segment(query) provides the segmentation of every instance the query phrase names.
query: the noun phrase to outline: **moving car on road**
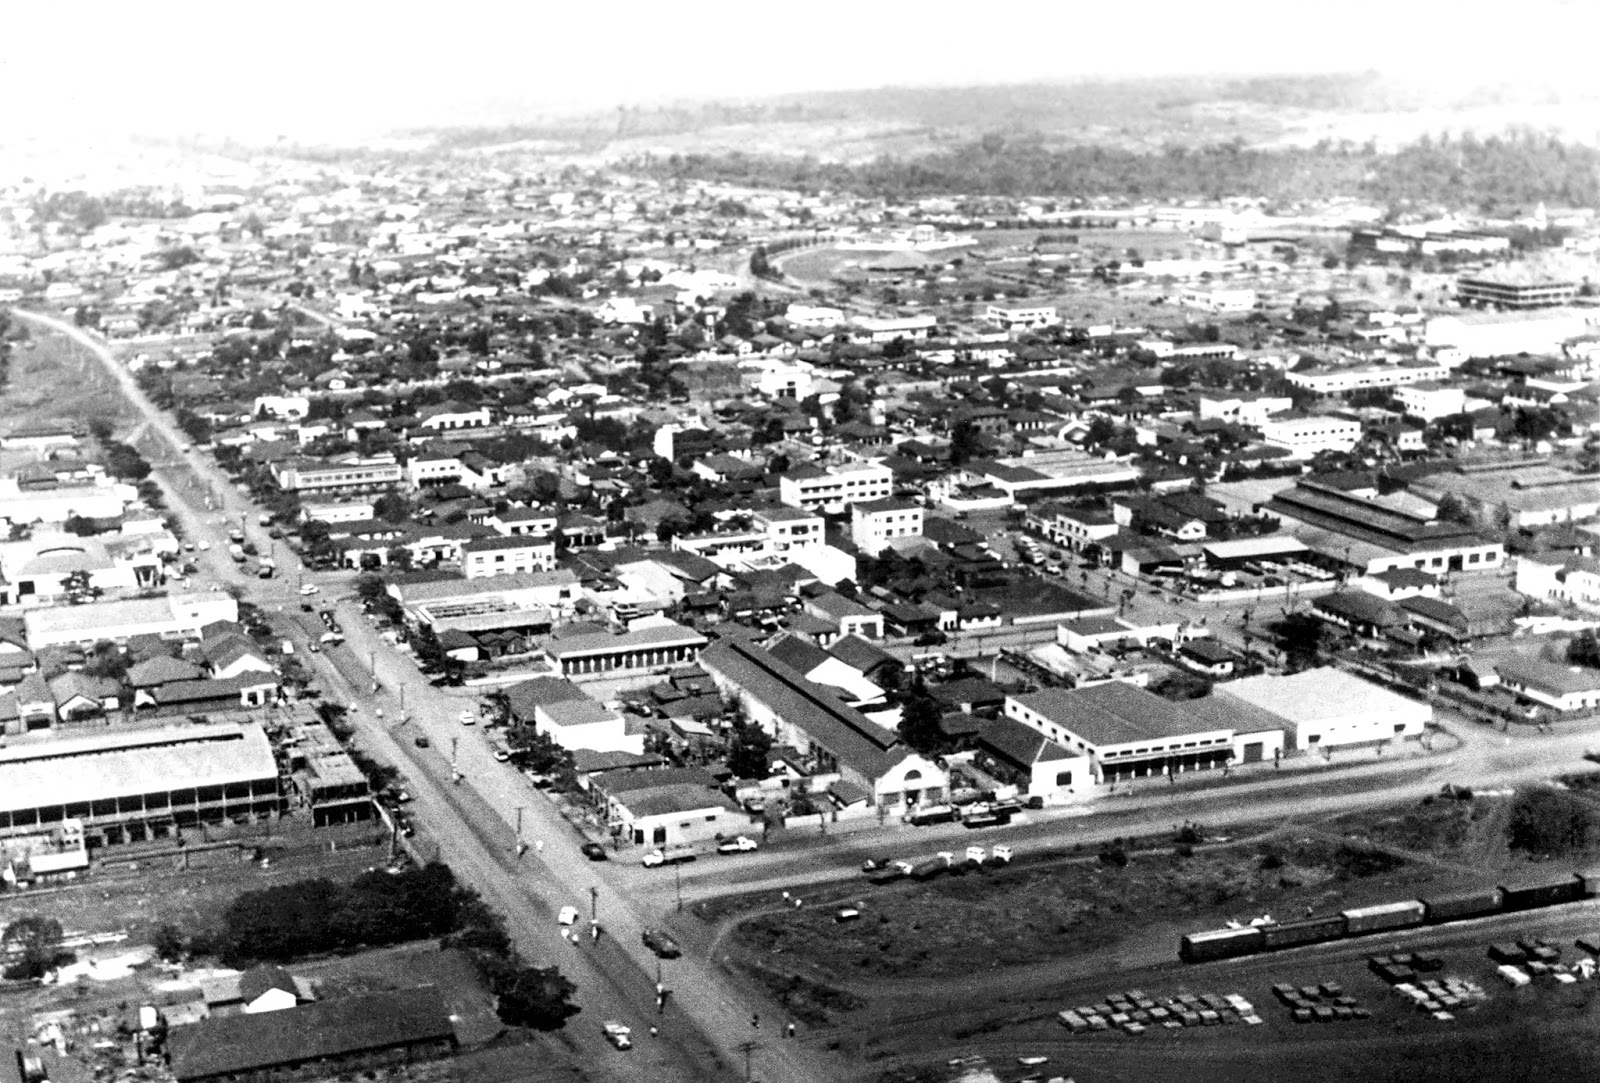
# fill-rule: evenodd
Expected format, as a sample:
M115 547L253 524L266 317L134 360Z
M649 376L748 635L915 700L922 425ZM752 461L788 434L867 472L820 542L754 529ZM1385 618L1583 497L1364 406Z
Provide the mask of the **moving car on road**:
M620 1022L608 1021L601 1026L606 1040L619 1050L626 1050L631 1048L631 1029Z
M670 935L660 929L645 929L642 934L643 944L655 953L658 957L667 959L678 958L681 954L681 949Z
M741 835L734 838L725 840L717 845L717 852L723 854L734 854L752 852L758 850L758 844L750 838Z
M420 748L429 748L431 743L430 740L426 735L418 734L414 739L414 744Z
M574 925L578 919L579 914L577 908L569 905L561 908L558 915L558 921L560 925L566 927Z

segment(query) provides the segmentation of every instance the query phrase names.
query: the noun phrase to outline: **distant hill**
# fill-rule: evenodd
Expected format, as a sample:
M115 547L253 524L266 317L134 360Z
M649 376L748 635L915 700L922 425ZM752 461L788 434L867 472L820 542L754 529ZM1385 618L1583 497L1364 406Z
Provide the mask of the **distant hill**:
M1594 122L1600 97L1592 90L1582 102L1531 86L1445 89L1367 72L1251 76L1247 77L1172 77L957 87L919 86L793 94L746 100L693 101L619 107L611 111L543 117L504 127L435 129L409 133L437 149L478 152L537 150L616 159L644 154L713 154L743 151L859 162L885 155L902 159L946 150L983 134L1025 135L1045 147L1093 145L1142 150L1236 142L1249 146L1311 145L1324 139L1397 145L1444 131L1492 134L1516 124L1583 142L1600 142Z

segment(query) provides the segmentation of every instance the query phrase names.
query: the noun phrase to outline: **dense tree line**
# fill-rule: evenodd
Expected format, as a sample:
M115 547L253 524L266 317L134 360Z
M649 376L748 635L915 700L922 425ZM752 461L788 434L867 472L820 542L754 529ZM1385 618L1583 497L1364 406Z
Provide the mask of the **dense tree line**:
M695 154L636 160L630 167L664 177L816 191L827 188L894 200L955 192L976 197L1068 196L1119 196L1136 200L1260 196L1278 203L1356 195L1393 205L1430 204L1478 208L1546 202L1577 205L1600 203L1600 149L1568 143L1546 134L1517 130L1498 136L1425 137L1393 152L1347 142L1324 141L1312 147L1250 148L1239 141L1195 148L1174 146L1155 153L1100 146L1047 148L1032 140L988 138L912 160L886 156L861 164L740 154Z
M243 966L258 962L285 962L314 954L385 945L449 934L456 929L462 900L448 866L434 864L392 875L380 870L365 873L345 885L324 879L306 880L242 894L228 907L216 949L226 966Z

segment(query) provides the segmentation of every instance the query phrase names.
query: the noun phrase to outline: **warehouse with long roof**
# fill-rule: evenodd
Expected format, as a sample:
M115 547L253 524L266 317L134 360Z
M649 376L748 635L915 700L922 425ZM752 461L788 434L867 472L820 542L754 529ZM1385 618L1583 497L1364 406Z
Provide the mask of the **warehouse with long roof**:
M70 738L21 739L0 749L0 838L51 832L69 820L81 821L89 847L170 836L177 829L245 817L260 818L282 812L278 768L267 734L256 724L208 723L105 732Z

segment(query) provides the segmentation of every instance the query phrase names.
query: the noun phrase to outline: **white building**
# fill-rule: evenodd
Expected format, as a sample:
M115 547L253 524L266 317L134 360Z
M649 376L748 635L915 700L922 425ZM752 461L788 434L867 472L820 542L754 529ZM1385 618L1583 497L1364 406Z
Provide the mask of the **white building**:
M1499 312L1475 312L1436 317L1428 321L1424 330L1424 343L1430 347L1454 347L1470 358L1493 357L1557 352L1565 341L1592 333L1600 315L1591 310L1558 308L1533 311Z
M885 344L900 339L918 341L928 339L937 327L937 319L931 315L908 317L882 318L861 317L854 320L853 324L867 341L876 344Z
M600 752L625 752L637 755L643 753L644 732L629 735L624 715L588 697L536 705L534 713L537 729L563 748L573 751L584 749Z
M1248 704L1280 718L1285 725L1290 751L1372 744L1421 736L1433 717L1432 706L1395 693L1338 669L1324 667L1286 676L1259 675L1217 685L1213 697Z
M1061 321L1056 306L1013 307L996 305L989 305L985 312L985 320L1008 332L1044 328L1058 325Z
M1394 395L1406 414L1426 422L1465 412L1465 392L1463 388L1446 386L1430 381L1424 381L1413 385L1397 387Z
M791 507L813 510L831 505L846 506L859 502L885 499L893 493L893 472L886 466L869 462L854 465L820 468L806 464L794 468L780 478L780 501Z
M1253 311L1257 305L1258 297L1256 291L1251 289L1186 289L1180 292L1179 302L1182 307L1198 309L1215 314L1241 313Z
M1516 561L1514 589L1527 597L1567 602L1589 606L1600 606L1600 559L1579 555L1547 554L1539 557L1519 556Z
M844 311L838 308L790 303L785 310L784 319L791 324L798 327L820 329L836 327L845 323Z
M859 502L852 505L852 541L860 551L876 557L894 538L919 537L923 534L923 510L921 506L902 499L889 498L875 501Z
M1349 452L1359 442L1362 431L1361 424L1356 421L1330 417L1308 417L1270 421L1260 426L1264 441L1270 445L1285 448L1294 458L1309 459L1323 451Z
M1266 424L1273 414L1289 412L1294 406L1291 398L1265 395L1245 395L1233 396L1202 393L1199 399L1198 417L1203 420L1218 420L1231 421L1258 428Z
M155 597L30 610L22 616L29 649L36 651L51 646L95 643L103 640L124 641L135 635L157 635L165 638L198 637L201 628L216 622L234 622L238 620L238 603L224 591Z
M1318 394L1330 395L1375 388L1395 387L1449 378L1451 369L1442 364L1421 364L1417 365L1378 365L1308 371L1288 371L1285 376L1289 383Z
M373 504L369 501L355 501L346 503L330 503L322 504L310 503L301 505L301 518L306 521L315 520L330 524L349 522L360 522L373 518Z
M462 564L464 576L469 579L550 571L554 569L556 553L554 539L548 536L531 534L478 539L467 543L462 548Z

